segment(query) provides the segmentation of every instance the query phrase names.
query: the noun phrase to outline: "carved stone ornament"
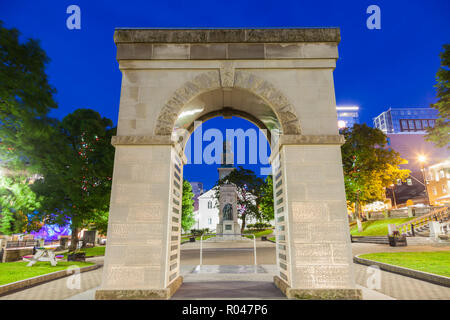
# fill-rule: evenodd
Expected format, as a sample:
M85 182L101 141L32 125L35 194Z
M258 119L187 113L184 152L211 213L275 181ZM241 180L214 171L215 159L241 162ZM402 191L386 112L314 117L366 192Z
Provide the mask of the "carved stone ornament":
M235 69L232 63L225 63L221 66L220 70L220 74L221 86L224 88L230 88L234 87L234 81Z

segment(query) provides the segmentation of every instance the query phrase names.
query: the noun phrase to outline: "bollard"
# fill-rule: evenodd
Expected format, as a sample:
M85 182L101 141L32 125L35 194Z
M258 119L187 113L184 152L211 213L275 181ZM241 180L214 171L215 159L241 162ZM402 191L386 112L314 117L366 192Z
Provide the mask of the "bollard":
M415 236L415 233L414 226L415 225L411 224L411 228L412 236Z

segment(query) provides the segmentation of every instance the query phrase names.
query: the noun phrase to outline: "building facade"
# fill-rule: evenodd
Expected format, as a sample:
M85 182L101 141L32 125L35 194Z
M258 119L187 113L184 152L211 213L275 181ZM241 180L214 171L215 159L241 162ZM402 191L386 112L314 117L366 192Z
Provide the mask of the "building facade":
M397 204L401 204L410 199L417 203L427 203L427 198L425 190L425 183L422 171L422 167L426 167L432 163L438 163L450 159L450 151L446 148L437 148L434 143L425 140L425 134L417 132L416 134L409 133L387 134L388 143L387 147L399 153L401 157L408 162L399 166L403 169L407 169L411 171L410 175L406 180L395 185L394 190ZM388 197L392 199L392 192L388 191Z
M359 123L359 107L357 106L338 106L336 107L338 123L338 128L341 129L346 127L351 128L354 124Z
M450 159L433 165L426 168L427 186L428 194L431 205L446 205L450 204Z
M449 158L450 154L447 148L438 148L431 142L425 140L426 130L429 127L433 127L438 116L438 111L432 108L390 108L373 119L374 127L379 129L385 133L387 137L387 148L391 149L399 153L401 157L408 162L399 166L403 169L407 169L411 171L410 176L403 182L400 181L391 188L387 190L387 197L400 206L406 203L410 198L415 204L420 203L426 204L428 202L426 192L426 184L422 170L423 167L433 163L444 161Z
M215 189L213 188L204 193L198 197L198 209L194 213L196 222L193 228L198 229L203 229L207 228L211 230L211 231L215 231L216 227L219 222L219 215L218 202L214 195L215 195Z
M374 127L379 129L387 134L406 133L424 133L428 127L433 127L438 116L438 110L431 108L390 108L373 119Z

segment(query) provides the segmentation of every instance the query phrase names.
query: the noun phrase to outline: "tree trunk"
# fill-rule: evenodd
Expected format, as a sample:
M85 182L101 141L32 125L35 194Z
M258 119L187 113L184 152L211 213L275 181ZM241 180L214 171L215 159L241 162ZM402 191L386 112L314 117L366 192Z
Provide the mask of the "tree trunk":
M243 234L245 229L246 221L246 213L244 213L243 215L242 213L241 219L242 219L241 234Z
M75 251L77 247L78 241L78 235L79 229L77 228L72 228L71 243L69 249L69 251Z
M358 232L362 232L363 230L361 220L362 222L361 215L362 217L361 210L361 205L359 201L358 200L355 204L356 219L357 219Z

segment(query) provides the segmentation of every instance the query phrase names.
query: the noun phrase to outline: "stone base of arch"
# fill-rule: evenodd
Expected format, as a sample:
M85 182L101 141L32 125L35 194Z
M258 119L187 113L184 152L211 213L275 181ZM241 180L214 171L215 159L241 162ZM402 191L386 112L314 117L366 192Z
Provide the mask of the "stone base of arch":
M345 289L294 289L292 288L278 276L274 276L274 284L285 294L287 298L291 299L312 300L362 300L362 290L353 288Z
M123 290L97 290L95 294L95 299L98 300L166 300L171 298L175 292L179 289L183 282L183 278L179 275L167 288L161 289L151 289Z

